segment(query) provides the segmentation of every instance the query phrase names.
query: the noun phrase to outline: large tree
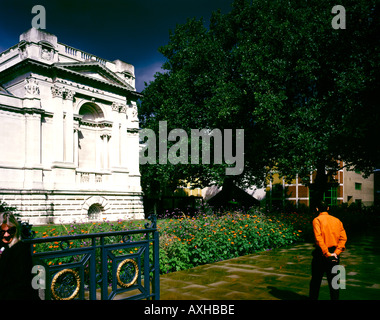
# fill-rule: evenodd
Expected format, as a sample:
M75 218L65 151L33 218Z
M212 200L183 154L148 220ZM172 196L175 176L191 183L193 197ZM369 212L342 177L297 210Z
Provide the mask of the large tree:
M368 175L379 162L379 151L375 138L379 138L379 112L375 98L379 85L378 69L379 63L379 39L378 2L374 0L340 1L345 10L345 29L334 29L331 22L337 14L331 13L336 2L325 0L306 1L302 0L252 1L237 0L228 14L214 13L207 28L201 20L191 19L171 32L169 43L158 50L168 59L163 67L165 73L156 73L155 80L146 87L140 111L142 126L158 130L158 121L167 120L169 128L191 129L210 128L243 128L245 132L245 166L243 174L236 176L225 176L224 167L219 165L147 165L142 168L145 189L157 188L157 184L161 185L175 184L181 179L206 185L213 181L221 183L227 179L243 186L263 181L268 169L275 169L285 176L291 178L298 174L307 183L311 171L317 170L317 177L313 186L314 200L319 201L326 190L328 178L326 173L337 170L336 160L344 160L347 167L358 169Z

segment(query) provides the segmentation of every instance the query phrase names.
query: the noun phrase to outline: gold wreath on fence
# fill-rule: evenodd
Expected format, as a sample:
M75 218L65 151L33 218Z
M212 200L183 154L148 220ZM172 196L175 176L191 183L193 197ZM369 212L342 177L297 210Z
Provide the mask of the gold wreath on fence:
M75 298L79 292L80 288L81 281L78 272L75 271L71 269L63 269L55 275L52 281L51 286L51 290L53 297L57 300L71 300ZM76 280L76 286L74 291L70 296L66 297L62 297L57 293L56 289L57 281L60 277L65 275L66 274L71 274L73 275L75 280Z
M139 272L139 269L137 263L132 259L124 259L119 265L117 269L117 273L116 274L118 283L121 287L128 288L134 284L137 280ZM133 279L129 283L125 283L121 280L120 275L122 267L127 263L131 263L134 266L135 272Z

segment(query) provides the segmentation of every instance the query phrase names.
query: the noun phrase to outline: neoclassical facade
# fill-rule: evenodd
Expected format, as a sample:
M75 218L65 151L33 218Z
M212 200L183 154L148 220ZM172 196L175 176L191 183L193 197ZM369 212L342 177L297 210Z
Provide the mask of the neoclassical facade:
M58 42L57 36L33 28L20 35L19 43L0 54L0 200L17 207L24 220L34 224L79 222L97 220L140 219L144 218L139 168L139 126L136 102L140 95L135 88L134 66L119 60L109 61Z

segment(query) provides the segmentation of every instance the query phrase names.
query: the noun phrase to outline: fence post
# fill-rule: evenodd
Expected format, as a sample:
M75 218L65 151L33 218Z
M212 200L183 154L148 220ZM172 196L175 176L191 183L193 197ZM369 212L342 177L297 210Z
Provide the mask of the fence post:
M92 246L93 250L91 255L89 263L90 263L90 294L89 296L90 300L96 300L96 247L96 238L92 238Z
M155 294L154 296L154 300L159 300L160 298L160 275L159 256L159 233L156 228L154 232L154 272L153 285L153 289Z
M101 264L102 272L101 291L101 300L108 300L108 282L107 263L107 252L104 247L104 237L101 237L101 257L102 255Z

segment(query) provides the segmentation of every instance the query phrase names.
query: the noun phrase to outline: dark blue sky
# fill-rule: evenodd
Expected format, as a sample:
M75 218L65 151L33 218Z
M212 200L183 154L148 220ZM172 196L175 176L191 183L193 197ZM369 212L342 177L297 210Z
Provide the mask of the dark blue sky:
M0 52L19 42L19 35L29 29L34 16L31 12L34 5L43 5L46 10L46 31L55 34L60 42L109 60L119 59L135 65L137 91L142 91L144 87L144 81L148 82L153 79L153 74L160 69L165 58L156 50L161 46L168 43L170 29L174 30L177 23L185 23L187 18L198 17L203 17L205 22L208 22L212 12L220 9L225 13L230 11L233 0L92 0L20 0L14 1L0 0Z

